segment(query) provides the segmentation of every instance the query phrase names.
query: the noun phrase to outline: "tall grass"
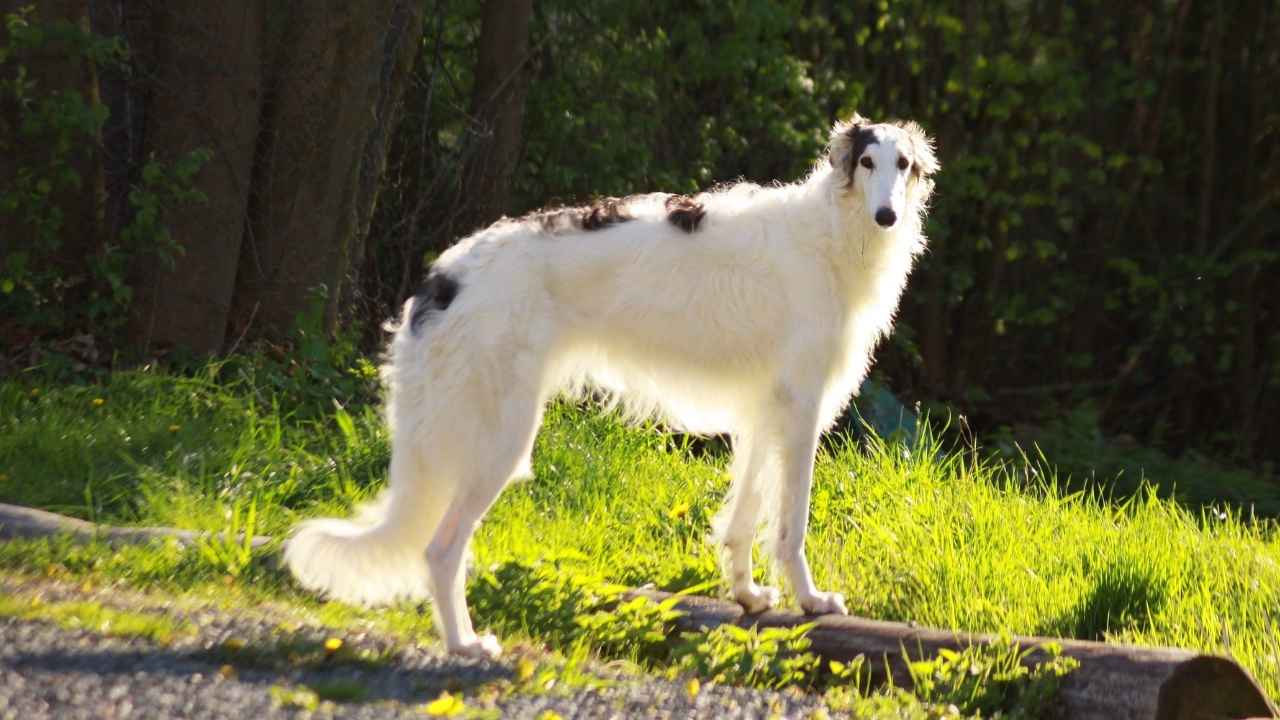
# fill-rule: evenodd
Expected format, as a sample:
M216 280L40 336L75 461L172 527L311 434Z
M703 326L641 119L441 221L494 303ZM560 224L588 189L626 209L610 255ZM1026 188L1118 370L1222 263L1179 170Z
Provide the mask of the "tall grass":
M1177 646L1232 655L1255 674L1273 697L1280 697L1280 533L1271 521L1256 521L1227 509L1188 510L1147 490L1120 501L1085 492L1066 493L1046 462L993 462L974 450L950 451L926 432L912 447L878 441L830 441L817 464L808 550L819 584L846 592L852 613L942 627ZM239 507L254 503L259 531L280 534L300 517L345 512L384 482L388 445L376 406L301 405L290 393L264 391L263 378L223 367L186 377L148 372L116 373L99 385L40 385L11 381L0 384L0 501L33 505L101 521L221 529ZM621 583L679 589L718 579L715 550L705 542L710 520L726 488L725 457L647 428L627 428L609 416L558 404L549 411L535 450L535 479L511 486L490 514L476 539L476 561L483 566L509 560L549 560Z

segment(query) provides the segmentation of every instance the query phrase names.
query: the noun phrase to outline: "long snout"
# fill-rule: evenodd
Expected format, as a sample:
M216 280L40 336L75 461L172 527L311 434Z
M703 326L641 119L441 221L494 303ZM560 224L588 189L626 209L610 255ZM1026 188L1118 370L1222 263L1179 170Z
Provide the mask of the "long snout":
M896 226L905 211L906 199L906 192L905 181L900 177L877 178L867 187L866 202L866 207L871 219L880 229L889 230Z

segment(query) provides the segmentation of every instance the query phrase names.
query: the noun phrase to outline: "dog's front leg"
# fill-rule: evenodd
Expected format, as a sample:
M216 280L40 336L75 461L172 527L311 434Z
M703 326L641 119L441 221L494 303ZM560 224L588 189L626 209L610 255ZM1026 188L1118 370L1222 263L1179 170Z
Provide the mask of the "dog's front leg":
M792 420L783 431L784 442L781 449L782 472L780 494L780 512L776 542L776 556L797 598L798 604L808 614L847 613L841 593L820 591L815 586L805 553L805 548L814 462L819 435L816 417L810 418L803 409L797 408ZM810 413L818 405L814 401L810 406Z

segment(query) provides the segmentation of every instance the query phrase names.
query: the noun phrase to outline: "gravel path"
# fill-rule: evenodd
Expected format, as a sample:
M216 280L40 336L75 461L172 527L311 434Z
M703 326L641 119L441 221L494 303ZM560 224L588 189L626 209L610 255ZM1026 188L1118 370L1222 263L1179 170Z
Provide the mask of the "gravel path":
M424 705L447 691L462 695L468 711L458 716L540 718L549 710L564 718L715 718L808 717L820 707L813 698L705 684L692 698L683 683L626 675L605 667L587 668L602 687L560 682L545 690L531 690L532 683L518 681L515 662L468 661L444 656L437 648L406 645L389 636L303 624L265 609L232 613L212 607L184 607L120 590L100 590L89 593L65 584L0 579L0 597L23 600L38 597L47 604L88 598L107 607L168 616L191 630L163 644L138 637L115 637L44 621L0 616L0 718L22 720L45 718L207 718L252 719L310 717L375 718L424 717ZM330 637L344 638L341 654L326 654L322 645ZM359 701L318 700L317 693L326 697L360 695Z

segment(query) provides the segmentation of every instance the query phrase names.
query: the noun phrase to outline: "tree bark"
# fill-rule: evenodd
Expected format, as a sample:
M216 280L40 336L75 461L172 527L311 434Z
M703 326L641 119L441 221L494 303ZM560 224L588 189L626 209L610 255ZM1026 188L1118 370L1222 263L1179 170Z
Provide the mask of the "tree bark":
M476 147L464 172L465 196L472 205L471 224L476 227L486 225L503 215L509 209L510 181L521 150L523 118L528 76L525 67L528 51L529 26L532 15L532 0L489 0L484 4L472 102L472 114L479 132Z
M365 142L361 164L356 212L357 222L347 286L347 296L352 298L361 285L359 272L364 262L367 241L386 167L386 161L392 133L400 118L403 97L421 47L422 22L425 12L425 3L420 0L397 0L392 13L390 28L383 45L383 63L377 101L375 108L375 123Z
M158 541L172 540L184 547L194 546L203 538L220 537L219 533L188 530L165 527L118 527L103 525L38 509L0 503L0 541L35 538L62 537L78 544L100 542L115 547L152 544ZM276 541L270 536L251 536L250 543L254 549L267 549ZM236 534L236 542L243 542L244 535Z
M1201 161L1198 221L1195 239L1195 253L1203 257L1208 250L1209 238L1213 221L1215 178L1218 130L1218 116L1220 103L1222 72L1222 51L1225 13L1222 2L1218 0L1212 6L1213 20L1206 30L1210 34L1207 40L1209 59L1203 109L1202 147L1198 149Z
M252 172L262 89L262 36L265 6L263 0L224 4L187 0L154 4L148 32L154 40L154 74L147 111L146 147L149 155L166 164L203 145L214 155L195 177L195 184L209 200L169 210L165 218L174 240L183 248L171 265L149 255L135 270L135 294L129 333L132 345L143 352L180 345L205 355L222 350L235 284Z
M343 4L302 2L270 3L267 20L267 40L275 50L270 62L249 205L248 233L242 246L230 330L238 335L277 337L287 334L305 313L319 311L325 329L335 328L341 291L355 232L362 152L375 116L383 54L383 39L390 20L393 3L386 0L366 0Z

